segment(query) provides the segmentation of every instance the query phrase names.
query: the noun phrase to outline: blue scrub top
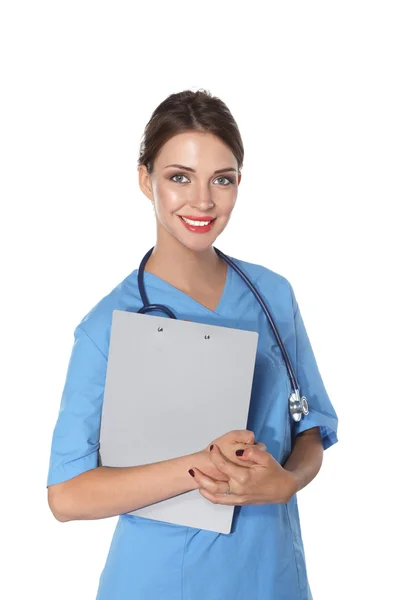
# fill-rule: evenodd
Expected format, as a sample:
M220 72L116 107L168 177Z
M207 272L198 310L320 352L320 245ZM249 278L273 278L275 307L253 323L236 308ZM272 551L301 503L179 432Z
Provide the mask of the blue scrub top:
M97 600L268 600L312 600L307 576L296 495L286 504L247 505L235 507L231 534L223 534L176 525L127 514L119 515L105 565L100 576ZM234 259L257 287L267 304L288 352L299 381L301 394L308 398L310 413L295 424L287 412L290 385L284 360L273 332L258 302L237 273L229 266L224 290L217 308L211 311L185 293L146 270L144 280L150 303L165 304L181 319L257 331L259 338L247 429L254 431L256 441L264 442L270 452L282 465L290 453L294 436L307 429L319 426L325 450L337 441L337 416L325 389L291 284L286 278L262 266ZM137 268L93 307L76 328L58 417L53 434L47 486L65 481L97 466L102 405L113 309L136 311L143 305L137 288Z

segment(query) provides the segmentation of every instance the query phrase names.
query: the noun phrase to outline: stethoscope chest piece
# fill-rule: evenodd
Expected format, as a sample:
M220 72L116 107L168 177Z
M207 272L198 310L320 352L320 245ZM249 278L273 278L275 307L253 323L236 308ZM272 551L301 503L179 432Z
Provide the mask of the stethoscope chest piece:
M299 390L297 389L290 395L289 402L289 407L290 413L294 421L299 422L303 415L308 415L309 411L308 402L305 396L300 397Z

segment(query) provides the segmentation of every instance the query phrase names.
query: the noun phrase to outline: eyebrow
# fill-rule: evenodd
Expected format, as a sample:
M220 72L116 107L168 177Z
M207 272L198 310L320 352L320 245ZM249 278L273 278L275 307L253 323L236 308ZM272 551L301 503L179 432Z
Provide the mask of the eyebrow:
M173 167L180 168L191 172L195 172L195 169L183 165L177 164L170 164L163 168ZM227 167L229 168L219 169L215 171L214 170L214 174L230 171L232 171L236 172L236 170L235 168Z

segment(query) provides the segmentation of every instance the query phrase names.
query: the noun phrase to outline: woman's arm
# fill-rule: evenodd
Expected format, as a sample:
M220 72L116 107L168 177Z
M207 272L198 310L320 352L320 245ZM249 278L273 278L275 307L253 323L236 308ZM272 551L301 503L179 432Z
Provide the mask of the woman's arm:
M213 466L208 456L203 450L196 453L164 461L141 466L112 468L108 467L99 467L82 473L64 482L48 486L48 502L51 510L56 519L62 522L74 520L106 518L129 512L137 509L197 488L196 484L188 474L188 469L194 464L200 463L207 473Z
M204 449L195 453L159 462L132 467L97 467L79 474L63 482L54 484L48 486L48 502L53 514L57 520L62 521L105 518L129 512L181 494L197 488L196 483L188 473L193 464L198 464L208 476L227 482L229 478L216 467L211 459L210 449L212 444L218 442L234 464L240 464L241 460L237 458L236 450L254 447L261 452L265 451L265 444L255 442L254 433L248 430L233 430L219 437Z
M294 476L296 483L296 493L310 483L316 476L321 468L323 457L323 447L320 435L319 427L314 427L303 432L297 435L295 439L292 451L288 459L284 465L284 469L291 472Z

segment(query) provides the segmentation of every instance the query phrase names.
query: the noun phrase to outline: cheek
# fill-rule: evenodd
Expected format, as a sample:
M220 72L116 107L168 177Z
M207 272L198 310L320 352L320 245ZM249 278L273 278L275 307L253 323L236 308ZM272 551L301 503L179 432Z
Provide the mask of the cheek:
M185 194L182 193L182 190L177 190L176 187L171 187L167 185L163 186L159 186L156 191L155 201L159 211L164 214L172 212L179 209L183 202L185 202Z
M217 205L219 208L219 212L220 216L227 217L225 218L229 219L234 208L236 203L237 194L236 192L229 196L227 195L223 198L221 200Z

